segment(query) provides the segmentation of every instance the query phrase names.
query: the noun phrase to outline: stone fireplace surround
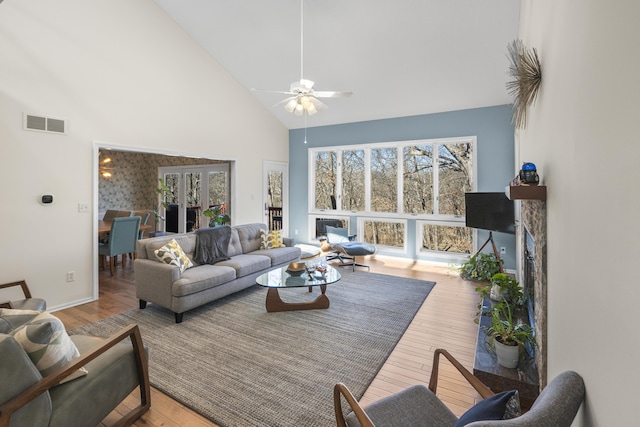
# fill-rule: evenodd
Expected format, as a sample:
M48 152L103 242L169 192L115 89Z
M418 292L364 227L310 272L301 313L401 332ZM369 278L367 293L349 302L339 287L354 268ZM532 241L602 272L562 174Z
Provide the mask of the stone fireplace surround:
M532 238L535 249L533 263L533 271L534 281L533 285L535 330L537 345L535 356L539 380L540 389L546 387L547 358L547 240L546 202L535 200L522 200L520 209L519 242L523 259L521 263L521 270L527 265L524 256L526 245L526 237L527 231ZM526 279L524 271L519 271L519 277Z

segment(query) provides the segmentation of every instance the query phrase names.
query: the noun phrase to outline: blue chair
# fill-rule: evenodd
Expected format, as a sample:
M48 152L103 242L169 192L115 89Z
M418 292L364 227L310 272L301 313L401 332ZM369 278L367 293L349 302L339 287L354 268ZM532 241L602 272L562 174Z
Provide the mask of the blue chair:
M356 267L363 267L369 269L371 268L367 265L356 262L356 257L359 256L373 255L376 251L376 247L371 244L363 242L358 242L354 241L356 235L348 235L347 229L343 228L338 228L330 226L326 226L327 243L337 252L337 257L340 261L340 266L351 266L354 272Z
M106 256L110 257L110 270L112 277L115 273L116 259L117 255L125 255L133 252L135 260L136 244L139 237L139 232L141 219L138 215L133 217L119 217L113 218L108 242L104 243L99 243L99 254L101 257L101 264L103 269ZM122 256L123 263L126 263L126 256Z

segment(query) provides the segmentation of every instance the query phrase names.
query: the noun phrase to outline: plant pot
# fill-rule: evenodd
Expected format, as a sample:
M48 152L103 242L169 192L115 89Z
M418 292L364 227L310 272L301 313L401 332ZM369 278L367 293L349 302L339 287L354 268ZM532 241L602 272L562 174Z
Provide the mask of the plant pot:
M503 297L500 285L494 284L493 284L490 291L490 298L495 301L499 301L503 299Z
M500 342L496 339L494 343L497 358L499 364L507 368L514 368L518 365L520 352L520 348L518 345L512 346L506 345Z

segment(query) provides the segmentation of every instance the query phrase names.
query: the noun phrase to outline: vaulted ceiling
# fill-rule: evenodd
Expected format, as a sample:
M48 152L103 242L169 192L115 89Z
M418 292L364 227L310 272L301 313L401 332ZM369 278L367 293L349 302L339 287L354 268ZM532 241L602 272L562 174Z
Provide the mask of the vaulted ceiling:
M352 97L322 100L329 108L307 117L306 127L415 115L505 104L512 102L506 90L508 61L506 55L508 43L518 37L520 2L516 0L304 0L304 78L315 81L315 90L353 91ZM246 88L287 91L291 83L301 78L301 39L300 0L153 0ZM273 107L287 95L254 92L254 96L289 129L305 127L305 118L286 112L283 105Z

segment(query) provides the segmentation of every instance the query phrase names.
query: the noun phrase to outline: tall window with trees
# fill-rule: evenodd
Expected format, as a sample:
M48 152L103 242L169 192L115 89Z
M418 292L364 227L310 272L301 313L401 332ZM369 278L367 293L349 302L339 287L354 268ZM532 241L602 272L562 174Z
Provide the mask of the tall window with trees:
M460 138L384 143L359 146L336 147L313 150L310 158L313 177L310 189L311 215L333 211L337 214L346 214L358 217L363 239L368 242L393 248L404 248L406 244L407 220L416 220L416 240L421 245L419 250L467 254L472 252L472 231L464 227L464 193L475 189L475 137Z

